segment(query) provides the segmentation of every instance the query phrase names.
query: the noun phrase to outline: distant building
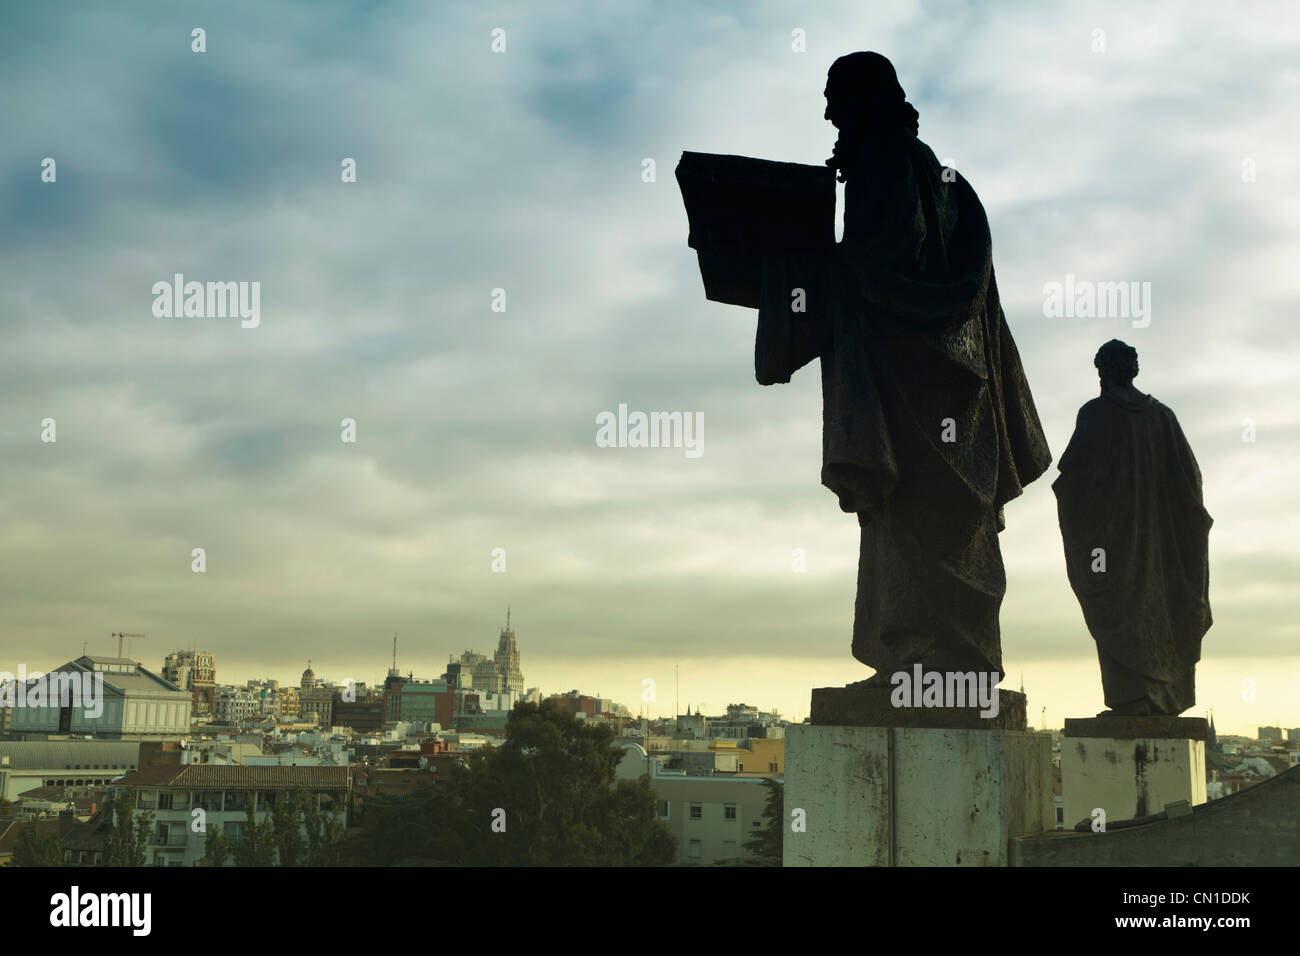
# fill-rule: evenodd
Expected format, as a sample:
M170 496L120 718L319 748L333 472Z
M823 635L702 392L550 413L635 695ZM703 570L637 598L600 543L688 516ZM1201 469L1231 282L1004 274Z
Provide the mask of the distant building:
M197 716L209 716L215 713L216 690L215 671L215 656L209 652L178 650L165 657L162 674L164 679L192 693L192 711Z
M259 697L244 687L217 687L217 702L212 714L217 723L229 723L237 725L246 721L255 721L259 715Z
M470 689L500 693L511 692L522 695L526 692L515 633L510 626L508 613L505 627L500 632L497 650L492 658L467 650L461 656L459 660L451 661L442 678L453 688Z
M318 726L325 728L332 726L333 708L335 689L331 686L318 684L309 662L300 680L298 715L300 719L307 720L314 717Z
M1283 740L1282 731L1280 727L1259 727L1257 740L1266 745L1281 745Z
M81 734L113 738L144 738L185 735L189 732L193 695L129 659L85 655L54 669L36 680L26 680L23 690L26 703L15 701L9 731L16 735ZM79 689L76 698L68 692L71 686Z
M594 717L598 712L598 698L582 694L575 689L565 694L552 695L547 699L553 702L560 709L575 716L581 714L587 717Z
M623 743L624 755L616 770L617 779L632 779L648 775L656 797L656 814L678 841L678 863L701 864L752 857L743 843L762 826L768 792L761 776L714 775L710 776L688 776L682 771L665 770L658 759L635 743ZM767 774L778 780L778 774Z
M278 688L278 714L280 719L292 721L298 717L300 704L299 697L299 689L288 685Z
M343 700L341 693L333 704L332 726L349 728L359 734L379 732L385 721L384 706L386 697L380 693L372 692L363 694L359 692L352 701Z

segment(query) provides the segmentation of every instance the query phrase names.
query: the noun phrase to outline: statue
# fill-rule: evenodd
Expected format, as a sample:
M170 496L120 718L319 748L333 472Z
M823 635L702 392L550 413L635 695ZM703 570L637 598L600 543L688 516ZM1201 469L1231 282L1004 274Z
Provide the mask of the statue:
M829 166L846 185L843 242L833 239L834 184L825 168L686 153L678 170L709 297L759 308L754 365L759 384L783 383L814 358L820 358L824 401L822 481L860 521L861 543L852 655L877 672L858 686L887 689L892 674L920 665L925 671L1003 673L998 614L1006 583L997 536L1004 526L1002 508L1052 462L1017 350L1001 309L993 271L988 220L971 186L918 139L918 118L886 57L862 51L837 59L828 72L825 116L840 132ZM753 190L748 201L730 198L741 188ZM792 241L773 238L784 229Z
M1194 705L1194 665L1200 660L1201 642L1212 622L1208 593L1208 533L1213 521L1203 506L1201 477L1195 457L1172 411L1131 384L1139 369L1136 350L1117 339L1102 345L1095 357L1102 393L1080 408L1074 433L1059 463L1060 475L1054 483L1068 575L1098 650L1106 710L1097 716L1178 715Z

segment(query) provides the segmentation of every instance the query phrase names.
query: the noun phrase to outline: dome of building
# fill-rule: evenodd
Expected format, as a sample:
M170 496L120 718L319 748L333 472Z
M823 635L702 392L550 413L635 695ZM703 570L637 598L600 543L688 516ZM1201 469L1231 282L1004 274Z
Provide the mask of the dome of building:
M301 688L314 688L316 682L315 675L310 666L310 661L309 666L303 671L301 679Z

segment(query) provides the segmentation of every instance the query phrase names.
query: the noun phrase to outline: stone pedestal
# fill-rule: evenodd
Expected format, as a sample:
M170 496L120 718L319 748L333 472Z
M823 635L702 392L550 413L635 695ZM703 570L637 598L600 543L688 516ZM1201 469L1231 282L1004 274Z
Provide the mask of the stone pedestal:
M1053 829L1050 736L1021 730L894 726L847 726L801 725L787 728L785 751L785 817L784 866L1008 866L1009 838ZM803 810L804 832L792 832L794 810ZM908 719L906 712L880 715L896 722ZM929 710L926 720L935 721L935 712Z
M1061 757L1065 829L1071 829L1079 821L1092 818L1095 807L1104 809L1107 822L1142 818L1163 811L1166 805L1183 800L1194 806L1206 802L1205 741L1209 726L1203 718L1107 716L1083 719L1066 719Z

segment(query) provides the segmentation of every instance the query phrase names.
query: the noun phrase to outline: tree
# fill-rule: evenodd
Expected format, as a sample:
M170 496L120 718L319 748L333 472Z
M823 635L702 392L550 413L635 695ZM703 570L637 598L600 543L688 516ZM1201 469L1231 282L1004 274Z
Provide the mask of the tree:
M586 724L547 700L540 705L521 702L511 714L502 746L470 754L444 784L412 797L368 800L364 813L365 835L346 851L346 862L469 865L650 865L671 863L675 856L675 840L657 817L654 794L647 779L616 780L616 769L623 756L608 725Z
M304 803L301 792L280 791L274 794L270 818L272 822L280 866L301 866L304 853L301 831L298 824Z
M13 851L12 865L19 867L50 867L63 865L63 852L56 834L47 828L43 828L36 822L28 822L25 827Z
M751 834L744 844L744 849L752 854L765 865L782 866L784 822L784 808L783 785L773 778L764 778L763 783L768 789L766 806L762 818L762 827Z
M246 823L242 835L231 841L231 852L235 866L254 866L263 867L276 865L277 858L272 819L268 816L261 824L257 823L255 794L247 792Z
M214 830L208 832L203 864L220 867L229 858L238 866L320 866L335 859L335 844L342 838L343 826L334 816L328 817L320 810L315 793L299 788L292 791L278 791L268 794L269 813L260 824L255 818L255 797L251 792L248 797L247 820L243 833L237 837L229 837Z
M107 866L145 866L147 859L147 849L155 815L149 811L136 818L134 812L137 792L133 786L128 788L125 795L120 793L116 796L110 809L110 830L105 861Z
M231 856L233 848L231 839L222 834L216 826L205 830L205 855L200 861L200 866L213 867L222 867Z

